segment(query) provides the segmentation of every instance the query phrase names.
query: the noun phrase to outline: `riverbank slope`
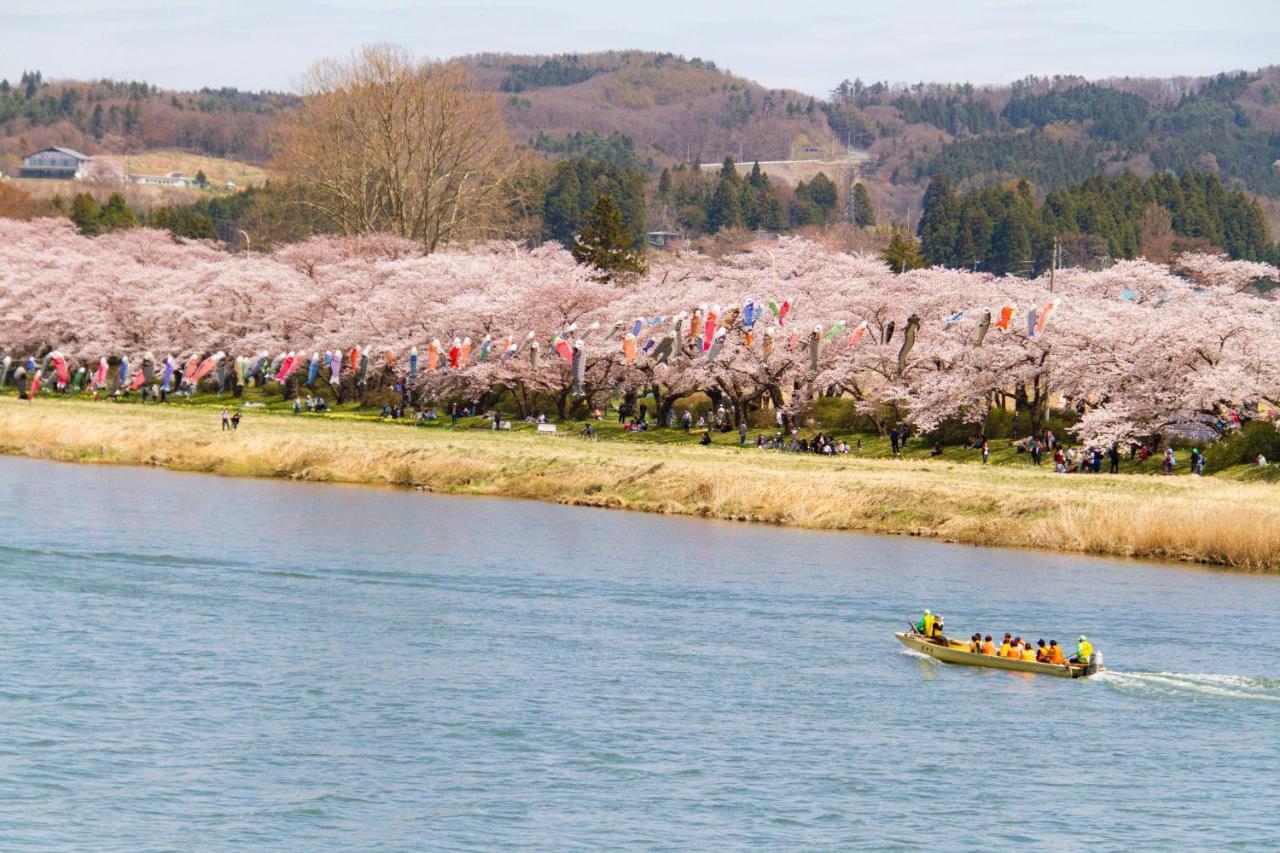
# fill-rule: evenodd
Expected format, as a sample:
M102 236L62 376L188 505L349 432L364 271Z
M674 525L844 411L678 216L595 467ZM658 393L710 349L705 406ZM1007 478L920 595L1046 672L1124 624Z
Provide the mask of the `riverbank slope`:
M458 429L420 429L403 422L384 423L262 413L247 414L238 432L221 432L215 412L206 408L146 407L82 401L26 402L0 397L0 452L70 462L156 465L172 469L230 475L405 486L445 493L518 497L567 503L825 529L920 535L967 543L1196 561L1257 570L1280 570L1280 490L1271 485L1189 477L1055 475L1048 471L925 460L834 458L736 448L683 446Z

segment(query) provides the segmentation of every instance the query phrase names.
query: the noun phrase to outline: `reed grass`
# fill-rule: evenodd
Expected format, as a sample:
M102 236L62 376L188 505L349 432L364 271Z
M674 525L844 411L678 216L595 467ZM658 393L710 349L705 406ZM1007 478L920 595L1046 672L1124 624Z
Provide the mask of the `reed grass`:
M146 465L227 475L403 486L445 493L500 496L822 529L917 535L980 545L1031 547L1100 554L1203 562L1241 569L1280 570L1280 489L1268 484L1195 477L1054 475L1049 470L924 460L830 458L733 448L618 441L603 442L476 430L419 429L406 425L250 412L237 433L221 432L215 409L134 406L74 401L32 404L0 398L0 452L62 461Z

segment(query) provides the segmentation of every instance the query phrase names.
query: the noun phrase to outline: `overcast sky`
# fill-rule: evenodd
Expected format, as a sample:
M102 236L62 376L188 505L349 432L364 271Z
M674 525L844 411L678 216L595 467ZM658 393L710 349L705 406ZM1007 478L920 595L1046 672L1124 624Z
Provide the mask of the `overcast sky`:
M546 53L640 47L702 57L763 84L823 94L845 77L894 82L938 81L1005 82L1031 74L1077 73L1090 77L1194 75L1280 63L1280 0L903 0L871 3L858 0L741 0L722 4L697 0L539 0L473 3L372 0L222 0L216 2L141 0L4 0L0 23L0 76L16 79L24 69L40 69L46 77L142 79L164 87L233 86L244 89L287 89L316 58L345 54L361 43L391 41L424 55L443 57L483 51Z

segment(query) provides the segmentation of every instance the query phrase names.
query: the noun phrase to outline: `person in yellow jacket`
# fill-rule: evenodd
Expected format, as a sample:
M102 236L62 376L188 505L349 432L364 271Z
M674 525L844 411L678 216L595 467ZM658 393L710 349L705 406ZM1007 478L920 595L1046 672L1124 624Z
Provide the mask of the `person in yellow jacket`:
M1036 653L1028 642L1022 649L1021 659L1024 661L1035 662L1037 659Z
M915 627L917 633L927 637L932 637L934 633L935 618L930 609L925 609L922 617Z
M1012 640L1010 633L1005 633L1003 640L998 652L998 657L1009 657Z
M1071 658L1071 662L1087 665L1093 654L1093 646L1084 635L1081 635L1078 642L1076 655Z

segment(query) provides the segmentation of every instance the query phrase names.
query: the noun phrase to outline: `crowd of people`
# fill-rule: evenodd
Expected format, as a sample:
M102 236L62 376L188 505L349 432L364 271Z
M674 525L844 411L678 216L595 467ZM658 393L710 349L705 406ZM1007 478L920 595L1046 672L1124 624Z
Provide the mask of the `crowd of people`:
M927 609L914 627L917 634L928 638L941 640L971 653L1016 660L1061 665L1069 663L1088 664L1093 654L1093 646L1083 634L1079 638L1075 655L1068 659L1055 638L1047 642L1042 638L1033 646L1030 641L1006 632L998 647L991 636L974 633L965 644L944 636L944 617Z

